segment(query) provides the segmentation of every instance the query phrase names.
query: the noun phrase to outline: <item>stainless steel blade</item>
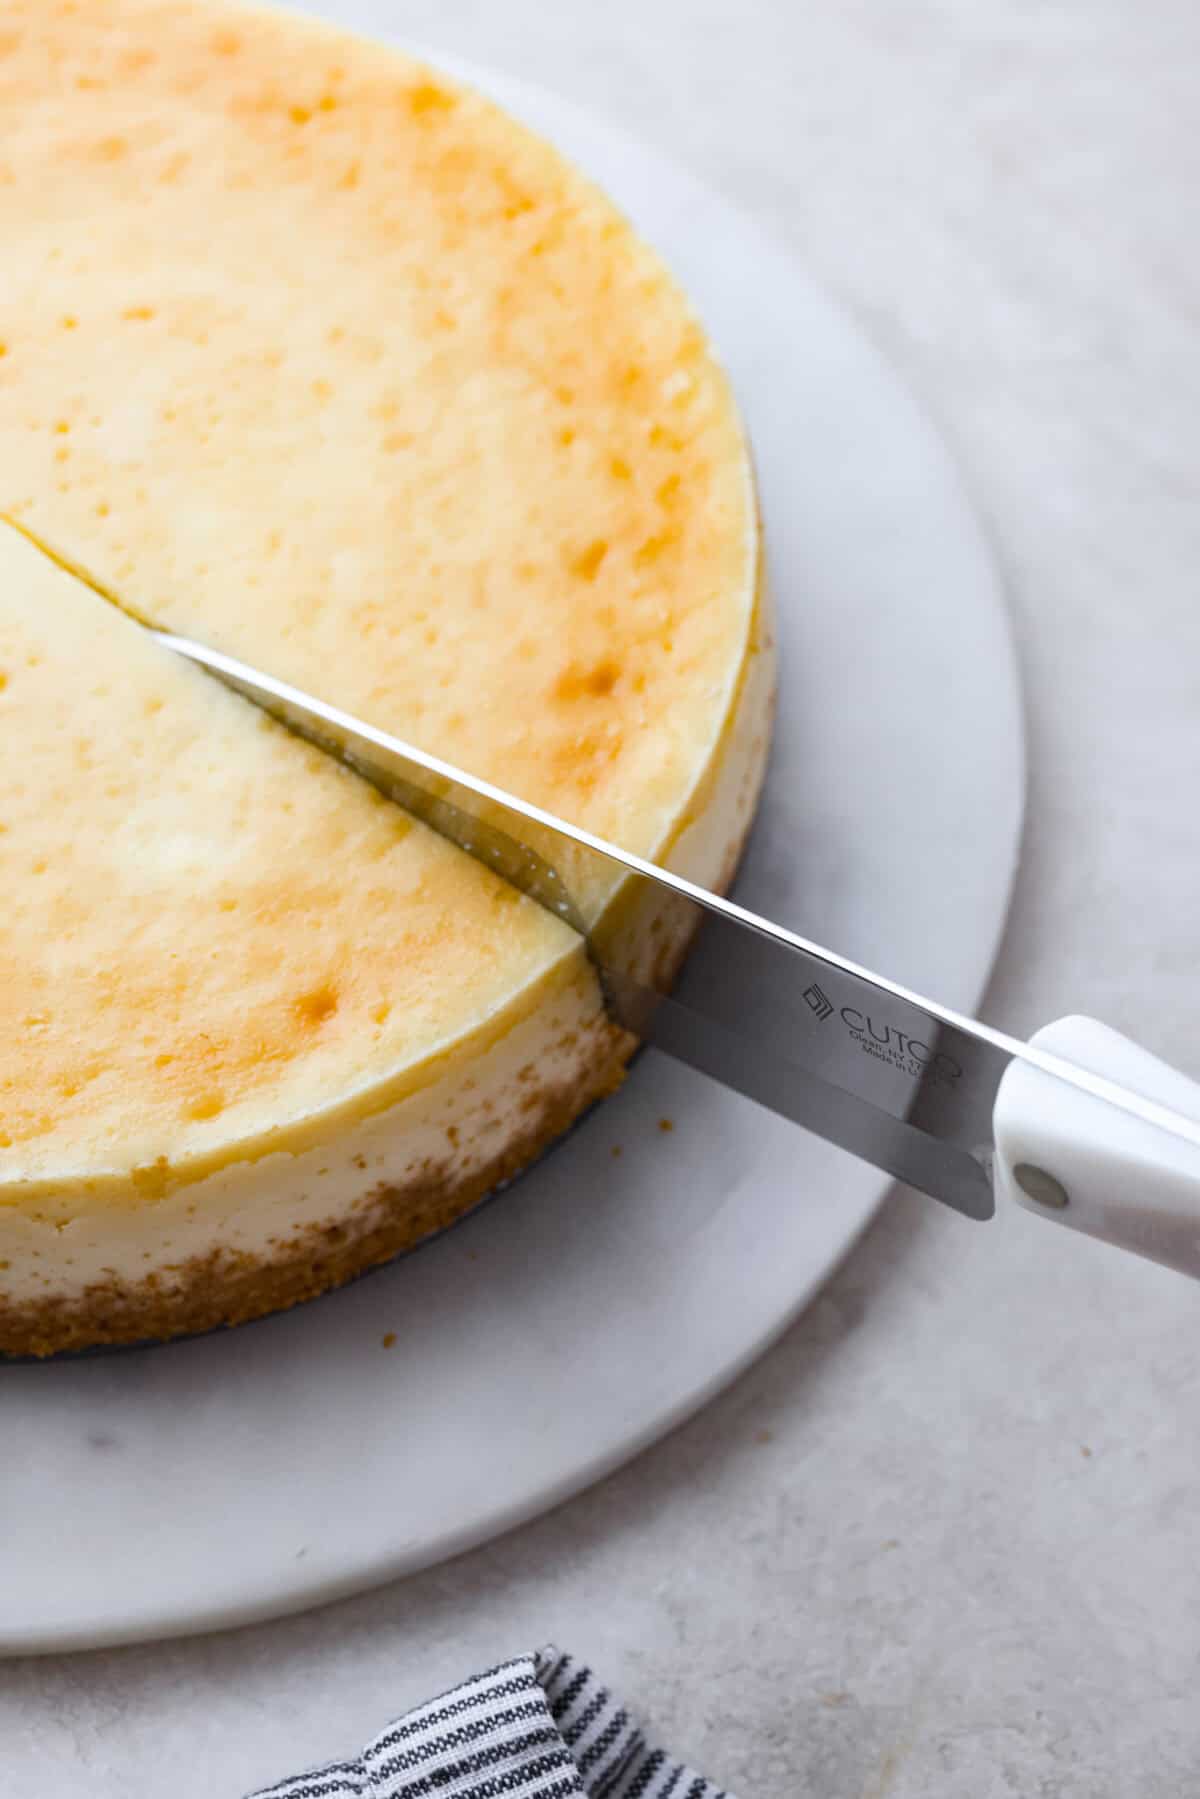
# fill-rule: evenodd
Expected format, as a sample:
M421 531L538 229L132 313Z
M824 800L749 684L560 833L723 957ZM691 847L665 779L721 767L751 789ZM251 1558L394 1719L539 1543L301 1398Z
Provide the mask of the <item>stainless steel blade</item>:
M174 634L155 631L159 643L205 668L307 740L336 756L394 800L584 935L612 1014L633 1033L972 1218L988 1218L994 1209L990 1173L994 1105L1003 1073L1014 1056L1200 1147L1200 1127L1180 1115L937 1004L711 892L533 806L230 656ZM704 923L701 965L674 995L654 990L630 967L620 938L588 926L575 891L602 888L630 876L671 892L674 904Z

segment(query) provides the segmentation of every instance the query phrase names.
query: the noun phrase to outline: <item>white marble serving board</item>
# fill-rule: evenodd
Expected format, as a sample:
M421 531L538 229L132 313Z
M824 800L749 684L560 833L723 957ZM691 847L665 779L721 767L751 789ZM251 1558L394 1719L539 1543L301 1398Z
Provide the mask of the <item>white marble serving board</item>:
M880 1176L702 1079L647 1053L622 1092L500 1200L433 1246L353 1288L277 1320L177 1346L67 1364L0 1369L0 1649L87 1646L247 1621L343 1594L447 1556L563 1498L648 1443L726 1383L792 1319L870 1218L886 1187ZM1005 613L991 559L942 445L877 354L783 252L726 203L645 149L551 97L488 78L485 83L601 180L659 245L692 291L727 360L748 420L758 460L783 654L779 731L766 801L738 897L895 976L968 1009L981 991L1004 918L1020 827L1024 768L1019 700Z

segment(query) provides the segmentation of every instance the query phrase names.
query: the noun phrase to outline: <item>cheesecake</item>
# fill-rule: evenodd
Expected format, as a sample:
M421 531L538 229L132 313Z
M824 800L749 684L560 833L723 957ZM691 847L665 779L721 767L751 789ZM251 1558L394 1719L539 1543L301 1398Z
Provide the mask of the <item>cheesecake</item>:
M704 885L727 884L754 811L768 740L774 664L749 453L725 376L685 295L615 207L553 149L479 95L406 56L289 14L155 0L15 1L0 29L0 751L0 866L9 922L0 995L0 1352L26 1354L167 1337L241 1321L303 1300L413 1246L512 1177L620 1079L634 1041L610 1019L580 936L333 762L155 643L145 622L203 639ZM585 924L624 937L625 960L667 982L686 948L686 921L620 881L566 868Z

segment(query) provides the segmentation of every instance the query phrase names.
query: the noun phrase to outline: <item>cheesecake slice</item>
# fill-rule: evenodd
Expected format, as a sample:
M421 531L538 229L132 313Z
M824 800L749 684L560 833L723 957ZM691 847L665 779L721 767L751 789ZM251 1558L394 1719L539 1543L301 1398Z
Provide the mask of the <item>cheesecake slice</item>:
M594 1096L616 1077L619 1049L578 939L565 925L214 681L172 655L7 527L0 527L0 747L6 772L0 809L0 879L7 921L0 945L0 1342L8 1352L178 1332L263 1310L334 1282L402 1234L422 1235L517 1167L576 1110L579 1082Z
M89 573L134 614L212 642L705 884L728 881L754 809L768 733L773 670L749 457L727 384L686 298L613 206L552 149L477 95L401 55L290 15L154 0L92 0L76 9L15 0L0 27L0 513ZM204 677L181 667L9 525L0 535L0 744L8 769L0 845L10 917L0 1074L0 1350L36 1352L200 1329L290 1304L412 1244L519 1169L614 1082L631 1045L609 1022L577 938ZM679 921L617 885L584 886L587 922L631 934L647 973L668 974L685 948Z

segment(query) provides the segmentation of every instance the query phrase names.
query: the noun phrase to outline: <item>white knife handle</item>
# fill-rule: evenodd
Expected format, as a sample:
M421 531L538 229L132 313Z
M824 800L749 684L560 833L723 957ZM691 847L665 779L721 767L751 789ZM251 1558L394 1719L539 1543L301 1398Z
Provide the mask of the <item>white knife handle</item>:
M1002 1079L995 1110L995 1190L1029 1210L1200 1279L1200 1148L1032 1066L1014 1060ZM1033 1046L1200 1122L1200 1086L1111 1029L1085 1017L1070 1017L1048 1026L1030 1040Z

